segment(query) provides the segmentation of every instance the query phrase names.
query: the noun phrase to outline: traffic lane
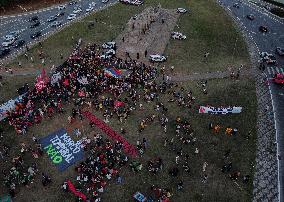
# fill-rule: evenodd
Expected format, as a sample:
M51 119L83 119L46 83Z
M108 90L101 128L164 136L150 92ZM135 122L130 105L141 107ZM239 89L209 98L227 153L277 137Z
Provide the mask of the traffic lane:
M19 28L20 25L23 31L19 37L19 40L25 40L27 44L28 43L39 39L31 39L31 35L38 31L41 31L43 35L48 33L59 28L55 28L51 27L51 23L50 22L46 22L49 17L56 14L61 11L59 11L56 7L54 9L39 13L37 16L38 16L41 22L41 23L38 27L34 28L30 28L30 25L33 23L28 21L30 17L35 15L34 13L29 16L24 16L20 19L16 19L19 20L23 20L18 22L20 23L12 28ZM63 24L67 23L70 20L67 20L67 16L69 15L69 10L71 14L72 12L73 14L74 6L68 6L68 7L62 11L65 11L65 15L61 17L60 16L58 22L59 20ZM109 1L107 4L101 3L99 0L98 2L94 8L94 10L97 10L103 6L116 2L116 0L111 0L113 1ZM86 8L82 7L85 5L81 5L82 9L81 13L76 16L80 18L80 15L86 14L85 9L89 7L89 3L93 1L91 1L86 3ZM7 32L2 33L2 37L3 36L7 35L5 34L10 31L15 31L18 29L13 29L13 30L7 25ZM11 46L10 45L11 53L12 53L16 51L16 49Z

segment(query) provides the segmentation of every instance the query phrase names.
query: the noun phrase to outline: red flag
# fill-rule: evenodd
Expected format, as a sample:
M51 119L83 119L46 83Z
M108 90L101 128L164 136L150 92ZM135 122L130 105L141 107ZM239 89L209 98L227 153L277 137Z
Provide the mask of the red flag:
M114 104L115 107L120 107L124 106L124 103L120 101L115 101Z
M49 79L46 73L45 68L44 70L43 68L41 73L37 78L37 80L35 86L37 90L37 91L41 91L44 87L45 88L47 83Z

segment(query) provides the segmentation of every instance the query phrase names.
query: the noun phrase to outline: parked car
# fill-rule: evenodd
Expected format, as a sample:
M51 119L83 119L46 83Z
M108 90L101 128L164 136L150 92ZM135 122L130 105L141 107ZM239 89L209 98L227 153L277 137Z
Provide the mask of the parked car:
M74 8L73 12L74 14L78 14L78 13L82 12L82 9L79 7L75 8Z
M91 7L91 6L85 10L87 11L85 12L89 12L95 9L93 8L95 7Z
M91 2L89 5L89 7L95 7L96 5L96 3L95 2Z
M234 8L239 8L239 6L240 8L239 3L236 3L234 4L233 5Z
M255 18L256 17L252 14L248 14L250 15L247 15L247 18L250 20L254 20Z
M110 0L102 0L102 3L106 3Z
M278 47L276 49L276 53L280 56L284 56L284 48Z
M18 30L14 31L11 31L7 34L10 35L14 36L13 37L17 39L21 32Z
M115 49L116 45L116 43L114 42L107 42L103 44L102 47L102 48L107 49Z
M34 20L34 22L39 20L38 16L32 16L34 17L30 17L29 20L31 22L33 22Z
M66 9L66 6L64 5L59 5L58 8L58 10L61 10Z
M269 64L276 65L277 63L276 57L274 55L267 52L261 52L260 55L261 61L267 63L265 64Z
M11 38L11 39L4 41L2 44L3 47L7 47L11 45L15 42L16 39L15 38Z
M180 13L186 13L188 11L186 9L182 8L177 8L177 12Z
M76 19L76 14L68 14L70 15L66 18L69 20L73 20Z
M16 37L12 36L14 35L9 34L7 35L6 35L2 38L6 41L10 40Z
M172 32L171 35L172 38L175 39L183 40L186 39L186 36L179 32Z
M73 5L77 4L77 1L73 1L69 2L69 5Z
M40 22L38 21L36 22L30 26L30 28L34 28L39 26L40 24Z
M259 31L263 33L267 33L268 32L268 28L265 26L260 26L259 29Z
M19 40L15 45L14 47L17 48L21 47L25 44L25 40Z
M156 54L154 55L150 55L149 61L150 60L152 62L162 62L166 61L167 58L165 56Z
M5 49L1 49L0 52L0 58L3 58L10 53L10 49L8 48L3 48Z
M57 13L56 16L57 17L59 17L64 16L65 12L62 11L62 12Z
M56 21L52 23L51 26L51 27L55 28L61 26L63 24L59 21Z
M30 35L31 38L34 39L40 37L42 33L39 31L36 32Z
M47 22L52 22L56 20L58 18L55 16L50 16L47 20Z

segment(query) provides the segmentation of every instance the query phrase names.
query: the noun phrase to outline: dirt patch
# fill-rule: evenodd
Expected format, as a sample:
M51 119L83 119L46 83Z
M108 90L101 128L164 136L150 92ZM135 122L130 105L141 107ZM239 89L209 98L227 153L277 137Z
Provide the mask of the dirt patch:
M144 63L148 63L147 57L151 54L161 54L164 52L172 31L176 25L177 20L180 15L173 9L164 9L160 7L147 7L143 12L138 15L131 18L128 22L124 31L117 37L116 41L118 48L117 52L117 56L121 58L126 58L128 52L132 59L136 59ZM139 57L137 57L137 53L139 53ZM147 56L145 53L147 50Z
M0 7L0 16L7 15L19 14L24 12L28 12L39 9L49 7L53 5L64 3L65 2L70 0L22 0L20 1L11 1L7 4L3 6L1 4Z

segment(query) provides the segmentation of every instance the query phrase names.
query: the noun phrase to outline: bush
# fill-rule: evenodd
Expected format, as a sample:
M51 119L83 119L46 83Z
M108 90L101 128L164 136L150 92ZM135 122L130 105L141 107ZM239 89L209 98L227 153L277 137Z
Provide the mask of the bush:
M278 8L271 8L270 12L280 17L284 17L284 9Z

